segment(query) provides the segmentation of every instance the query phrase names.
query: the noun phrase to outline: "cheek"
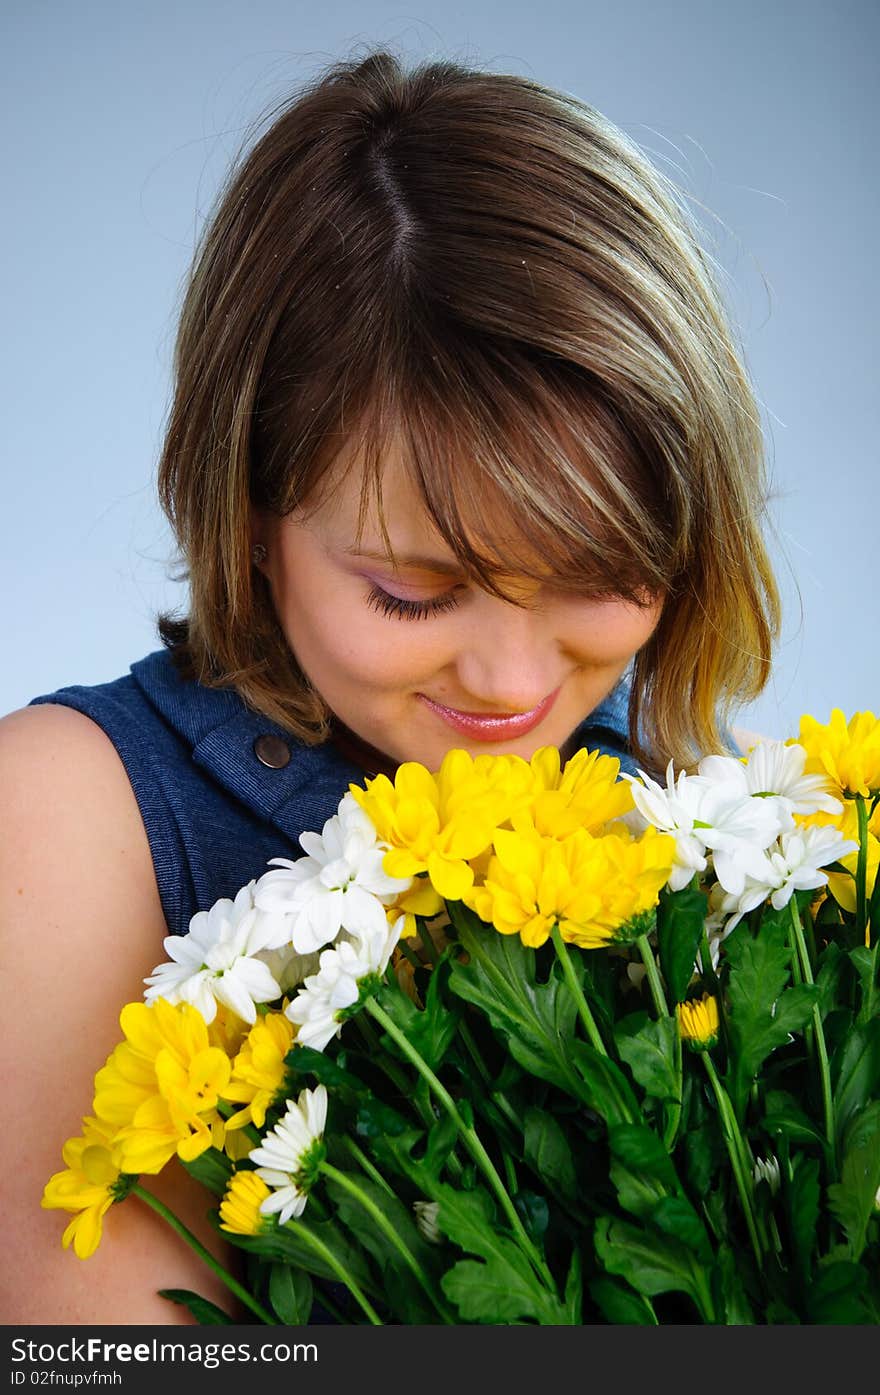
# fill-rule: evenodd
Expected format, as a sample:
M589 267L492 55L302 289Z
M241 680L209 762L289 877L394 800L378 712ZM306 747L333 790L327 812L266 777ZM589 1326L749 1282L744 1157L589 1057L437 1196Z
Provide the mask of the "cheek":
M613 601L598 606L592 605L574 619L574 631L581 654L593 661L610 665L625 664L648 640L659 622L662 606L658 604L643 608L621 601Z

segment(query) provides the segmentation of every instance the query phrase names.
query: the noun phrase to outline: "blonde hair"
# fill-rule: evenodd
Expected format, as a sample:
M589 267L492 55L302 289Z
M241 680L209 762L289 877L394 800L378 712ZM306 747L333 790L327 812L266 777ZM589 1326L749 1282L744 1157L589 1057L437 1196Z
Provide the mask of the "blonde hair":
M629 734L635 753L655 768L723 748L718 724L764 688L779 620L779 599L760 530L765 502L763 439L756 402L705 253L678 190L618 128L587 104L521 76L483 72L441 59L407 70L385 50L333 65L289 100L230 176L200 241L183 301L175 352L175 390L159 467L160 499L179 542L192 594L188 617L159 616L159 630L184 673L212 686L234 687L248 704L312 745L328 738L330 713L302 672L280 628L265 580L250 564L250 506L283 516L319 492L343 446L356 436L363 461L362 520L372 488L381 507L382 453L395 432L431 520L474 581L501 596L507 574L546 580L572 592L666 598L658 627L634 659ZM503 553L484 551L486 518L510 520Z

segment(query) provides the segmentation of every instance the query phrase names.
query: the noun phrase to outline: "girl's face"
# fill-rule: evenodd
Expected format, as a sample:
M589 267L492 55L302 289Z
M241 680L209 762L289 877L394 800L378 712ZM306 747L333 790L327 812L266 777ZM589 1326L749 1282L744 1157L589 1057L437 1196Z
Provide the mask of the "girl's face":
M383 506L395 564L386 560L375 500L361 539L356 541L361 475L352 468L322 505L283 517L254 515L253 538L264 543L268 554L261 568L268 580L280 624L300 666L337 718L359 737L398 763L412 759L437 770L447 750L457 747L473 754L515 753L527 759L542 745L562 747L581 721L610 692L635 653L646 643L659 621L662 601L641 608L623 600L579 598L526 579L516 587L505 581L507 593L529 602L526 609L500 599L469 582L454 556L434 528L416 490L392 455L383 474ZM492 539L500 537L502 520L486 519Z

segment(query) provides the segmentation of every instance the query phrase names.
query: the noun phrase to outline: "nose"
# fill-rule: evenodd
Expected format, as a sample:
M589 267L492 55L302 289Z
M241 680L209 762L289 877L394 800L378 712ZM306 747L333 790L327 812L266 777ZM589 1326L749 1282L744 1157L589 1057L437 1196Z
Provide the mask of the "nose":
M493 597L483 597L484 604L473 617L474 623L457 656L456 667L457 695L449 701L463 710L477 710L495 714L530 711L559 686L568 672L549 617L544 610L520 607Z

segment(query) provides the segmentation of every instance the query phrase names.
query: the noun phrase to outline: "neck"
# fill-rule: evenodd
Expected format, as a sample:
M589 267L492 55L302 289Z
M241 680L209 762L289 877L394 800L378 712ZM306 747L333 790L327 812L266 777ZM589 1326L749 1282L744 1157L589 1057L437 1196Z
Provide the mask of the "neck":
M334 716L331 723L331 740L341 753L364 771L367 778L374 778L379 774L384 774L393 781L399 764L389 756L365 741Z

